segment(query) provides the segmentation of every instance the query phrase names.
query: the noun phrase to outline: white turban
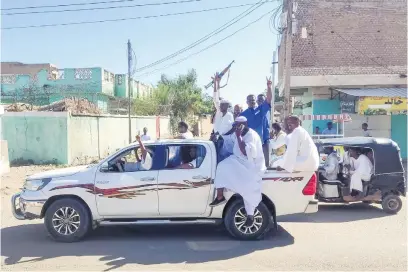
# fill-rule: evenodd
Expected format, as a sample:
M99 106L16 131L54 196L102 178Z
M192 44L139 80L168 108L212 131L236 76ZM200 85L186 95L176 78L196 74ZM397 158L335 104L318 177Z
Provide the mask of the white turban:
M235 120L235 122L241 123L246 122L247 122L247 118L243 116L238 116Z

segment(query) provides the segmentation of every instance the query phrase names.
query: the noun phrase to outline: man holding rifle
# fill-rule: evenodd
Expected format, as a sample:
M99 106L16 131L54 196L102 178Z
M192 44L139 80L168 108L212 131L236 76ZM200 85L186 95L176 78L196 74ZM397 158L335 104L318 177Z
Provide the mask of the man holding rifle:
M229 101L225 100L220 100L219 90L220 88L220 78L217 72L214 77L214 88L213 99L214 105L216 109L216 114L215 114L213 123L214 125L214 134L224 135L231 130L234 121L232 113L228 111L229 105L230 105Z

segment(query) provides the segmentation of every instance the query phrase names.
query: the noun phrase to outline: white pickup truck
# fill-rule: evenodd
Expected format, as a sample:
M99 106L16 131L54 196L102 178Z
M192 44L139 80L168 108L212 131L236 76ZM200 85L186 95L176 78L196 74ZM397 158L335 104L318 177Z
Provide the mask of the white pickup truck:
M209 206L215 195L214 181L217 164L217 151L213 142L202 140L173 140L145 141L145 146L152 158L152 168L147 171L124 172L125 167L119 169L115 166L118 159L127 163L135 160L140 151L137 143L131 144L94 165L67 168L44 172L30 176L26 179L23 190L12 197L12 213L19 220L44 218L45 227L54 240L65 242L72 242L80 240L92 229L104 224L143 224L166 223L170 224L195 223L223 223L230 234L237 239L249 240L260 239L270 230L277 228L276 217L283 215L302 213L315 213L318 209L318 202L315 198L317 179L315 172L300 172L296 173L280 172L270 169L264 174L262 200L255 212L253 225L248 227L244 226L246 218L243 202L240 196L230 192L225 193L227 203L214 207ZM186 148L196 148L196 158L191 169L180 169L180 157Z

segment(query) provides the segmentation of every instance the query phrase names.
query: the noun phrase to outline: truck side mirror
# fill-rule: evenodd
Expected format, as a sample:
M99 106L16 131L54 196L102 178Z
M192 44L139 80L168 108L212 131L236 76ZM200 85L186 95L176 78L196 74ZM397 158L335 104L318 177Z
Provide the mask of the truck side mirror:
M108 162L104 162L100 167L100 172L109 172L109 166Z

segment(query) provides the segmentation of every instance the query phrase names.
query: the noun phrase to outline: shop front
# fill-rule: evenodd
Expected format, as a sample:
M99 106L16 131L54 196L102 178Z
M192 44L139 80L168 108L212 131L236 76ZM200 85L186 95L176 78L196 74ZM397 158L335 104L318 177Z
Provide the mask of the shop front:
M407 159L407 88L367 88L365 89L338 89L340 104L347 108L350 114L353 106L358 117L353 119L360 120L349 129L361 130L361 123L368 123L368 127L372 130L371 136L376 137L388 137L397 142L401 150L401 157Z

